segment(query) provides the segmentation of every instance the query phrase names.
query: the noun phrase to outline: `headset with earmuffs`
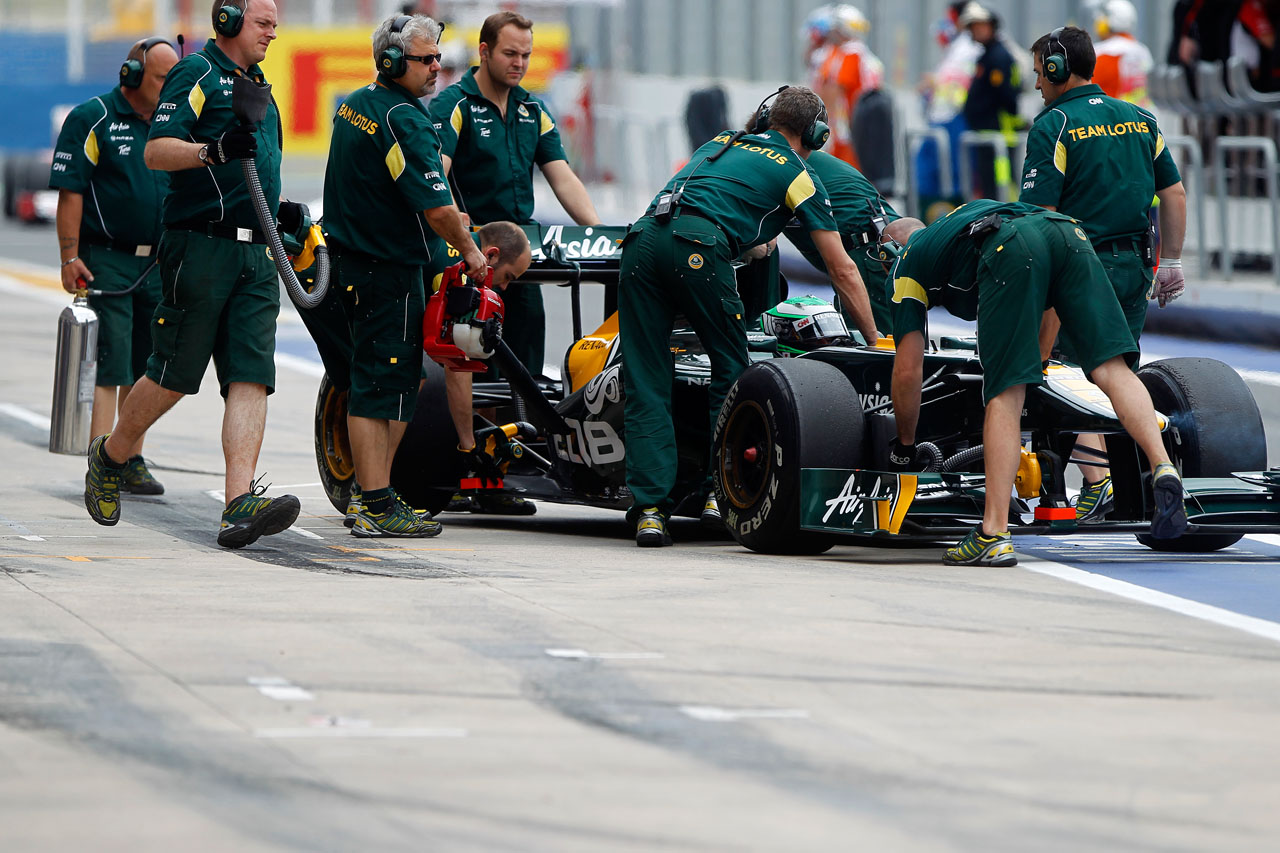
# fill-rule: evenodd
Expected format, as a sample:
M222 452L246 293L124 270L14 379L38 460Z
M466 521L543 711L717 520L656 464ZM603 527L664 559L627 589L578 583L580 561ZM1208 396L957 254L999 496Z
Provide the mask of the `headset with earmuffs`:
M392 79L396 79L405 75L408 69L407 61L403 49L395 45L390 45L378 54L377 61L377 66L380 73ZM411 15L400 15L393 21L389 32L393 34L399 34L412 19Z
M128 58L122 65L119 72L120 85L125 88L138 89L142 84L147 54L152 48L162 44L172 45L167 39L160 37L150 37L136 44L134 50L140 48L141 52L137 58Z
M802 146L811 151L820 150L826 143L830 136L830 129L827 123L827 112L824 102L811 122L801 134L800 139ZM749 132L755 134L764 133L769 127L769 109L767 102L790 87L783 86L763 100L758 108L755 120Z
M1065 84L1069 80L1071 73L1066 49L1060 40L1065 28L1060 27L1051 31L1042 61L1043 72L1046 80L1055 85Z
M239 34L243 26L244 20L244 8L226 0L219 8L214 20L214 29L217 34L229 38L233 38Z

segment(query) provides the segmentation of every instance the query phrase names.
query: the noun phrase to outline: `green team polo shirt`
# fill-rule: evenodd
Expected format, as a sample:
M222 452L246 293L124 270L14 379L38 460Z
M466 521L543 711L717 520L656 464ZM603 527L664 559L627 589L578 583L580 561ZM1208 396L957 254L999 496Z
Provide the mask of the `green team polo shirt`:
M834 218L842 237L855 237L851 252L864 251L858 247L857 235L871 231L871 218L882 215L890 222L901 218L860 171L841 159L821 151L814 151L805 163L819 180L829 196ZM788 227L785 234L810 264L825 273L827 268L808 231L800 228Z
M976 320L978 304L977 269L980 254L978 243L965 233L970 224L992 213L1026 215L1044 213L1043 209L1023 203L978 200L960 206L928 227L912 234L905 249L892 269L893 288L892 305L894 337L899 340L910 332L926 330L926 310L940 305L953 315L966 320Z
M83 242L110 242L150 245L158 244L161 231L161 208L169 183L167 173L149 170L143 159L150 125L136 113L125 98L120 88L82 103L69 113L59 134L54 153L49 186L55 189L66 189L85 196L79 236Z
M481 93L475 79L479 67L472 67L459 82L448 87L429 102L428 110L440 139L441 153L453 159L451 171L461 197L458 202L478 225L506 219L523 225L533 222L534 200L532 175L534 166L567 159L554 118L540 99L518 86L509 91L505 120L498 107Z
M1090 84L1072 89L1055 100L1036 117L1028 137L1021 201L1042 206L1052 206L1080 221L1091 242L1143 234L1149 226L1148 212L1154 194L1182 180L1153 115L1133 104L1106 96L1098 86Z
M180 60L167 75L150 131L150 138L172 137L200 143L213 142L239 122L232 112L232 82L235 76L247 76L210 39L202 50ZM170 173L170 188L164 203L163 220L166 225L187 222L216 222L235 227L259 229L259 224L238 159L223 165L188 169ZM264 195L274 217L280 201L281 126L279 112L273 100L263 121L256 127L257 149L255 160ZM246 74L258 82L265 81L261 69L255 64Z
M381 74L376 81L354 92L343 101L335 116L324 186L325 230L340 248L345 248L385 260L404 264L430 266L434 259L447 259L446 242L432 230L421 212L453 204L441 163L439 141L424 107L408 90Z
M708 158L729 143L735 131L725 130L696 150L686 165L668 183L645 212L652 214L661 195L682 189L681 209L715 222L732 242L735 251L740 252L776 237L794 216L804 230L837 231L831 203L822 184L777 130L745 135L714 162Z

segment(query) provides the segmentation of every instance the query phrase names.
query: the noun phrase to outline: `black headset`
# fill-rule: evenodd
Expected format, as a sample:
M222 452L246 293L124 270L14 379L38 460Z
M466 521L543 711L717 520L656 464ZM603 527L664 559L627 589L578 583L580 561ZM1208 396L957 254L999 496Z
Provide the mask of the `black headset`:
M144 40L135 45L135 49L141 47L141 52L138 58L128 58L122 65L119 72L120 85L125 88L135 89L141 86L146 63L147 54L153 47L163 44L173 45L166 39L161 37L152 37Z
M233 38L239 34L243 26L244 20L244 7L235 5L234 0L225 0L219 8L214 20L214 29L217 34L229 38Z
M1053 30L1049 36L1045 55L1042 60L1045 79L1056 85L1061 85L1067 82L1071 75L1067 52L1064 46L1060 40L1065 28L1060 27Z
M824 103L819 98L821 106L811 122L801 134L800 139L802 146L811 151L820 150L826 143L830 136L830 129L827 123L827 111ZM789 86L782 86L775 92L766 97L758 107L755 120L750 129L751 134L759 134L769 129L769 109L767 102L786 90Z
M403 49L395 45L390 45L380 52L377 58L378 71L388 77L394 79L404 76L408 69L407 61ZM389 32L393 34L400 34L405 26L413 19L411 15L401 15L394 20L390 28Z

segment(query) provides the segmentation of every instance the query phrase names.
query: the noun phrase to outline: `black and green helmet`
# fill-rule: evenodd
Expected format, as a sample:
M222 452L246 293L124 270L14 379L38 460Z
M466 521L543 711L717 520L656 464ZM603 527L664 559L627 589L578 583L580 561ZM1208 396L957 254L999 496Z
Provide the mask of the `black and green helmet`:
M777 337L779 354L798 354L829 345L852 343L852 339L844 320L831 303L815 297L797 297L783 301L761 315L761 327L764 332Z

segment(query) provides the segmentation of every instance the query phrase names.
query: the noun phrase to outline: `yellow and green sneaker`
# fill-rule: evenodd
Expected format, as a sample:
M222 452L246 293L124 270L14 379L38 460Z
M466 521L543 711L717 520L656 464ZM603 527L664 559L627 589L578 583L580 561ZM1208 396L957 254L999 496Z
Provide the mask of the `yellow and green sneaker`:
M1081 523L1086 523L1104 520L1114 506L1114 492L1111 478L1108 474L1101 480L1093 484L1084 483L1076 500L1076 522Z
M228 504L222 515L220 529L217 539L219 545L233 549L247 546L262 536L280 533L292 525L300 512L300 501L296 496L284 495L277 498L266 498L264 494L268 486L259 486L257 480L250 483L250 491L237 497Z
M1160 463L1153 473L1153 494L1155 506L1150 529L1152 537L1156 539L1174 539L1179 537L1186 531L1188 523L1183 494L1183 485L1176 467L1170 463Z
M955 546L946 550L944 554L943 563L947 565L968 565L998 567L1012 566L1017 564L1016 554L1013 549L1011 535L1008 531L992 536L985 536L980 525L971 531Z
M163 485L156 480L146 466L144 458L140 455L135 455L129 459L125 466L121 488L125 492L137 495L163 495L165 490Z
M357 517L360 512L364 510L364 506L361 492L358 488L353 490L349 498L343 522L346 528L351 529L354 525Z
M120 499L119 495L124 468L109 465L104 461L103 446L108 436L103 435L92 439L87 455L88 469L85 480L84 502L91 518L100 525L112 526L118 523L120 516Z
M412 538L425 538L437 536L443 531L442 525L432 519L430 513L413 509L398 496L393 494L390 509L384 513L375 513L370 511L367 506L362 505L355 518L351 531L352 535L363 538L395 537Z
M657 507L651 507L642 510L637 520L636 535L636 544L640 547L658 547L671 546L673 542L667 530L666 519Z

